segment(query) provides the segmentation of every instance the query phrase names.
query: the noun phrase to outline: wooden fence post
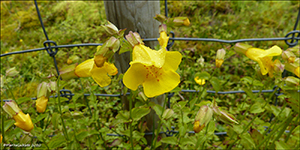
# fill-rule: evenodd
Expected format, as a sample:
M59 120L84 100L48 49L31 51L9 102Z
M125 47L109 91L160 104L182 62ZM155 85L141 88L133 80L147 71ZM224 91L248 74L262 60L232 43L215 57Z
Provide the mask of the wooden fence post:
M160 2L158 1L147 0L143 1L126 1L112 0L110 1L104 1L105 9L107 20L116 25L120 29L127 28L125 35L127 35L129 31L138 32L142 38L155 38L159 37L159 33L158 26L161 24L153 18L156 14L160 14ZM115 52L115 64L118 69L119 73L125 73L129 67L130 57L130 53L127 52L120 55ZM145 132L152 132L154 127L152 126L154 121L157 128L157 122L159 118L152 109L151 111L145 118L149 131ZM162 95L150 100L162 106L165 99L165 95ZM125 110L129 110L129 102L126 96L121 97L123 105ZM145 42L145 45L152 48L159 43L156 41L154 42ZM147 135L149 136L145 136L149 145L152 141L152 135Z

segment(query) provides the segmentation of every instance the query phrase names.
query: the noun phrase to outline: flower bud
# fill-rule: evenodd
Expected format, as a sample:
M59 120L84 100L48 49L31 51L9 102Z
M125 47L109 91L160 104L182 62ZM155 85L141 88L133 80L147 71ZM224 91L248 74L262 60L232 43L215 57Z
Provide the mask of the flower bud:
M216 58L216 67L219 68L220 68L222 64L224 61L225 56L226 52L224 49L220 49L217 51Z
M163 114L162 117L162 118L166 120L172 117L174 113L175 112L171 109L166 109Z
M130 31L128 35L125 36L127 40L131 45L133 47L136 45L140 44L144 44L140 36L137 32L134 32Z
M162 24L160 25L159 26L159 33L163 32L167 32L167 28L166 24Z
M119 31L117 27L115 25L108 21L108 23L107 24L103 26L102 24L102 26L105 30L105 31L111 35L113 35L118 34L118 30Z
M223 122L229 124L234 123L238 124L238 123L233 115L228 113L228 112L221 110L220 111L221 115L218 116L218 119Z
M75 69L78 63L77 63L70 65L62 68L61 70L60 68L59 74L60 72L60 77L64 80L68 80L74 78L78 78L78 77L75 73Z
M0 88L3 88L4 86L4 84L6 80L4 75L0 75Z
M174 18L173 22L175 27L176 25L177 27L180 26L189 26L190 24L190 22L188 18L186 17L178 17Z
M154 18L155 19L162 23L167 19L165 15L157 14L156 14Z
M201 106L195 118L195 121L193 129L195 132L196 133L200 132L209 122L211 119L213 114L213 110L209 107L206 105L202 105L204 106Z
M205 83L205 79L199 79L199 77L197 75L194 79L196 83L200 85L204 85Z
M25 115L18 106L16 102L12 100L11 100L7 102L6 101L3 107L4 111L5 111L12 117L13 117L16 122L15 125L25 131L30 132L33 128L34 127L30 117L29 114L27 114Z
M139 98L145 101L149 100L148 99L143 92L139 92L138 95Z
M3 140L2 134L0 134L0 145L2 142L2 138Z
M284 70L284 65L277 59L276 59L273 64L274 64L274 71L278 73L282 73Z
M160 25L159 30L160 28L160 37L158 39L159 43L162 48L166 48L168 43L169 38L166 32L166 28L165 24L161 24L163 25ZM165 25L165 29L164 27Z
M18 106L16 102L13 100L11 100L7 102L6 101L3 107L4 111L6 112L12 117L21 111L21 110Z
M246 54L246 51L253 46L247 44L241 43L236 43L234 46L234 50L239 53Z
M48 84L45 82L41 82L43 83L40 83L37 89L37 98L39 98L43 96L47 97L48 95Z
M202 68L204 65L205 60L204 59L201 55L200 57L197 61L198 65L199 63Z
M291 48L289 48L285 51L289 51L293 53L298 57L300 57L300 45L296 46L295 46Z
M50 81L47 86L49 91L50 91L51 94L56 92L58 88L57 87L57 83L54 81Z
M19 73L16 69L15 67L11 68L6 71L6 76L10 76L13 77L19 74Z
M300 79L292 76L290 76L285 79L286 86L291 87L299 86L300 82Z
M72 57L71 55L67 61L67 64L72 64L70 63L78 62L79 58L77 55L72 55Z
M296 76L300 77L300 64L292 63L285 63L285 69L290 72L294 73Z
M294 63L296 58L296 57L293 52L289 51L284 51L283 53L282 51L282 56L283 60L288 61L290 63Z
M105 56L103 57L109 58L117 51L119 50L120 44L120 40L114 37L109 37L111 38L107 40L102 46L98 46L97 48L97 52L96 52L95 56L100 55Z

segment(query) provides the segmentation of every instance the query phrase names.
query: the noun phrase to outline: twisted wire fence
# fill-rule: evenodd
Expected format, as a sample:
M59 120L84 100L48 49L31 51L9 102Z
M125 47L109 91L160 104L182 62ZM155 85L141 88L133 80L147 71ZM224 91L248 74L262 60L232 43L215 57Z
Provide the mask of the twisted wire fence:
M261 41L284 41L289 47L293 47L297 45L300 38L300 31L296 29L298 25L300 18L300 7L298 13L296 20L293 30L288 33L283 37L275 38L256 38L242 39L230 40L207 38L191 38L175 37L174 31L169 33L173 36L169 38L169 42L167 46L168 51L171 48L175 41L199 41L210 42L229 43L231 44L240 42ZM103 44L101 43L87 43L77 44L63 45L59 45L54 41L50 40L47 33L43 23L41 15L36 0L34 0L35 5L38 17L44 33L46 40L43 44L44 48L39 48L27 50L18 51L1 54L0 57L18 54L33 52L39 51L46 50L50 57L52 57L58 76L60 75L58 68L57 62L55 57L60 47L61 48L83 47L86 46L98 46ZM275 101L274 105L277 105L278 96L284 94L280 92L280 88L278 88L276 92L276 85L273 89L267 90L252 90L253 93L271 93L275 92ZM65 97L70 101L74 95L69 89L63 89L59 91L61 97ZM209 91L208 89L207 93L230 94L243 93L247 93L244 91L217 91L219 92L213 91ZM179 132L174 130L176 128L172 127L172 129L165 132L160 132L160 134L166 134L166 136L172 136L173 134ZM95 96L110 97L119 97L123 94L94 94ZM167 97L168 101L167 107L170 108L170 100L174 93L168 93ZM179 92L193 93L197 93L200 91L194 90L187 90L183 89ZM168 17L168 9L167 0L165 0L165 16ZM157 41L157 38L147 38L142 41ZM216 132L215 135L226 135L228 132ZM125 136L118 134L106 134L109 136ZM286 77L286 70L282 73L282 77ZM148 133L145 133L145 135L153 135L153 131ZM91 95L85 92L84 97L90 96ZM193 131L188 131L188 133L196 133ZM130 92L127 92L126 95L130 95ZM36 100L37 98L35 97L31 100ZM270 119L272 122L273 114ZM49 135L49 137L56 136L54 135ZM58 97L57 95L55 96L49 96L52 97ZM267 129L269 127L263 126ZM3 100L5 102L9 100ZM290 132L287 129L286 132Z

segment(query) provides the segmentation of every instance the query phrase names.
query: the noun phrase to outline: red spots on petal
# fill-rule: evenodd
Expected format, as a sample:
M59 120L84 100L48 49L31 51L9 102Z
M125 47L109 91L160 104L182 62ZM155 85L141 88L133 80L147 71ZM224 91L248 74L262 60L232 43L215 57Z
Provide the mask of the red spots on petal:
M156 80L159 82L159 79Z

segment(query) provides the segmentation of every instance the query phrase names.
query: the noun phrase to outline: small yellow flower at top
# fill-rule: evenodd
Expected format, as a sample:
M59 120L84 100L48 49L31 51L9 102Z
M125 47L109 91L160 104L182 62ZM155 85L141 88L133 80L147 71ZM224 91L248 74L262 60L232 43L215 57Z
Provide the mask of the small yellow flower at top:
M205 79L199 79L198 75L197 77L194 78L195 82L200 85L204 85L205 83Z

